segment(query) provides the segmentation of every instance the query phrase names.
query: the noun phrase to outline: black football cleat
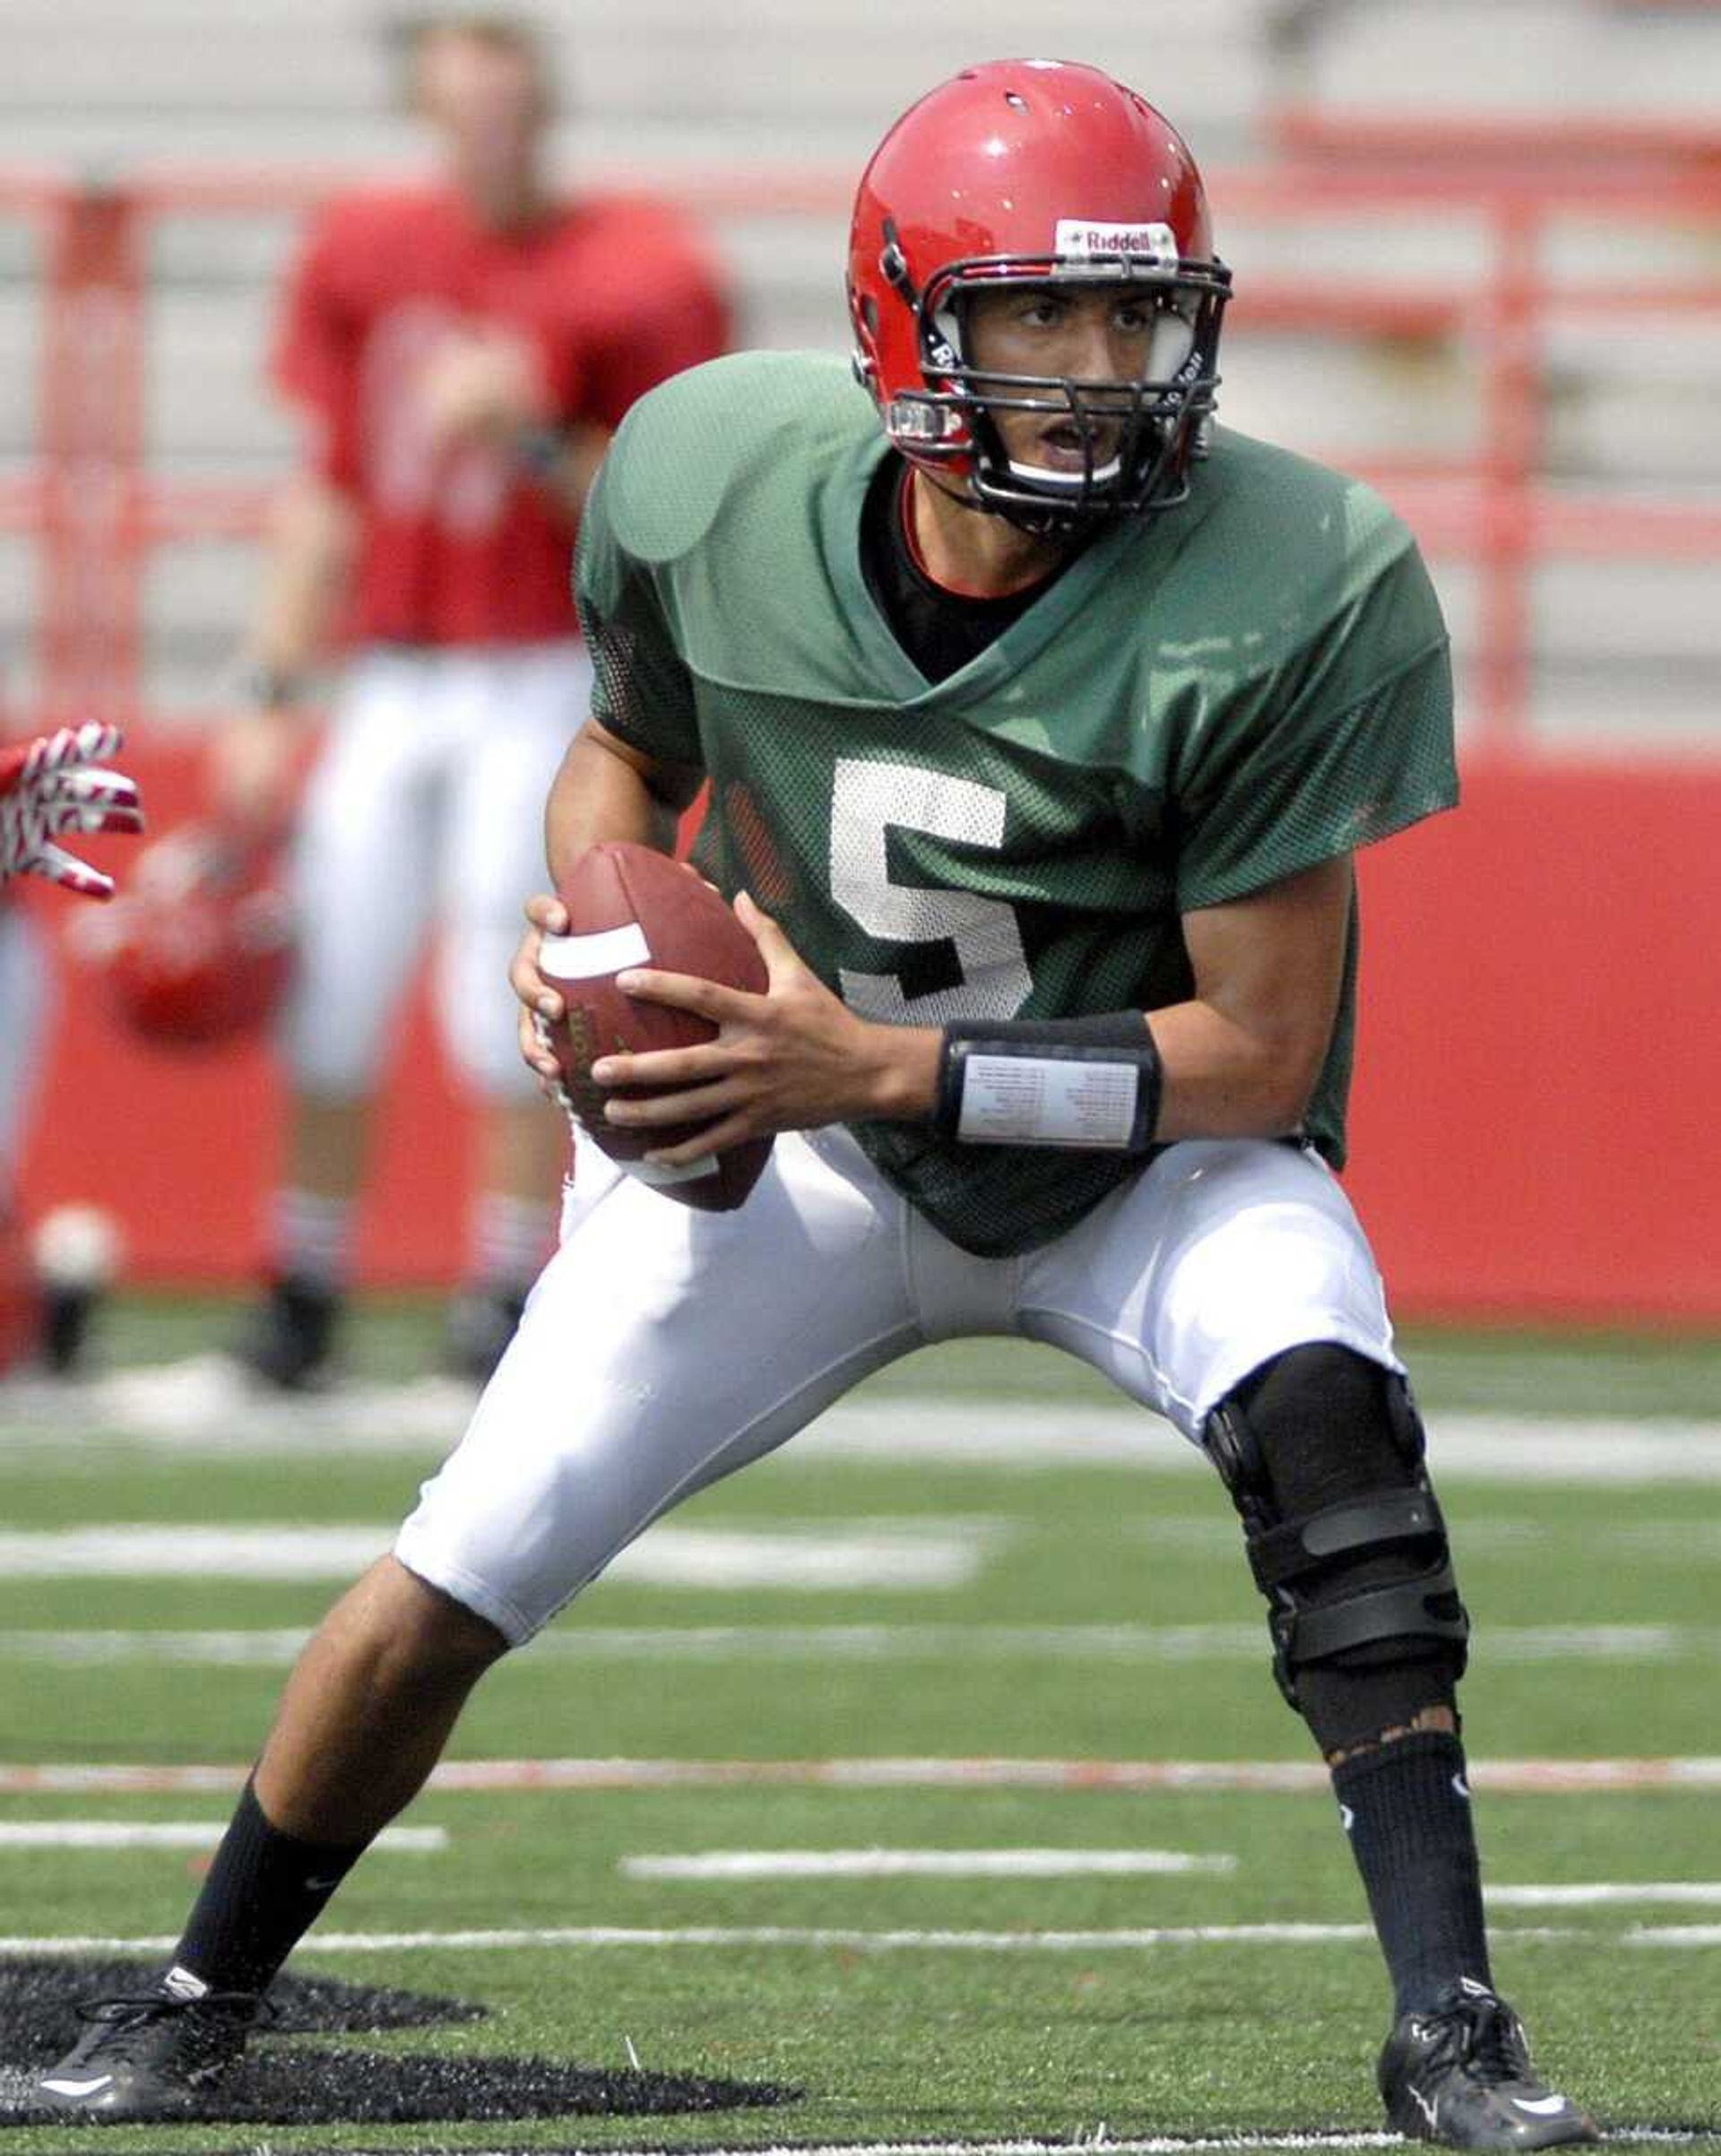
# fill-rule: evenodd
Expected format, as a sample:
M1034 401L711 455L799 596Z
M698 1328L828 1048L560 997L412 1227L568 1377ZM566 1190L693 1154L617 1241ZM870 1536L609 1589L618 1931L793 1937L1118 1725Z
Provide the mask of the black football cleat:
M250 1313L234 1352L242 1368L263 1384L283 1393L322 1390L331 1380L335 1335L343 1307L340 1293L321 1281L285 1275L269 1282L264 1300Z
M161 1990L146 1995L114 1997L82 2004L78 2011L87 2026L73 2050L33 2083L31 2108L117 2123L195 2117L222 2075L238 2061L262 2003L255 1994L214 1991L187 1998Z
M475 1286L463 1291L451 1302L446 1314L444 1346L444 1364L450 1372L480 1385L487 1383L516 1331L526 1299L525 1291Z
M1536 2076L1521 2022L1507 2004L1475 1979L1464 1978L1443 1993L1431 2011L1408 2013L1399 2018L1380 2055L1377 2078L1390 2125L1409 2138L1469 2150L1531 2150L1600 2139L1596 2124L1570 2098L1550 2089Z

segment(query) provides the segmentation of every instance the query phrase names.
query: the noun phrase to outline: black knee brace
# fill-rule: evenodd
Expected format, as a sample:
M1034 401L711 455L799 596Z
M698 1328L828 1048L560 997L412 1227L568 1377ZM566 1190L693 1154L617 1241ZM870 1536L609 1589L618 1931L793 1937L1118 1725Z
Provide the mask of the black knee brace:
M1287 1702L1303 1713L1325 1751L1371 1740L1430 1705L1449 1704L1465 1666L1468 1621L1457 1594L1441 1514L1424 1470L1423 1428L1405 1381L1346 1349L1323 1345L1292 1349L1256 1372L1210 1414L1203 1440L1241 1518L1251 1570L1270 1606L1276 1676Z

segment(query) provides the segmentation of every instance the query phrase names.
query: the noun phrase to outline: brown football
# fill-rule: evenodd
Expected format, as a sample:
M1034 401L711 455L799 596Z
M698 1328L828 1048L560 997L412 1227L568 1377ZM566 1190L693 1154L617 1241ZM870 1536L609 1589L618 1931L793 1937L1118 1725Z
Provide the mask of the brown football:
M636 965L695 975L752 992L765 992L768 974L757 948L723 899L691 869L643 844L614 841L592 845L582 855L558 893L570 917L567 935L543 938L539 970L566 1002L566 1024L548 1028L574 1112L600 1149L664 1195L699 1210L727 1211L741 1206L757 1181L772 1149L770 1139L748 1141L685 1168L668 1170L643 1164L645 1152L684 1142L699 1126L682 1124L641 1132L605 1122L602 1106L616 1090L601 1087L591 1078L591 1066L606 1053L646 1052L700 1043L715 1036L713 1025L694 1014L626 996L615 985L616 974Z

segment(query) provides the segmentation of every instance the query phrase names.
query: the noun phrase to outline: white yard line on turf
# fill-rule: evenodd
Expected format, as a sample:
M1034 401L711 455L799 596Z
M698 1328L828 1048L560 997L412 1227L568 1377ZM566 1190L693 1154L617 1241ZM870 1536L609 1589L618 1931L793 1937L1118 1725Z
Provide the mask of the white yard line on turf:
M1034 1848L974 1849L923 1849L874 1847L857 1849L719 1850L681 1855L635 1855L618 1859L618 1869L625 1877L677 1882L910 1877L991 1878L1058 1878L1091 1875L1140 1876L1232 1873L1238 1865L1235 1856L1152 1849L1088 1849ZM1531 1909L1625 1906L1721 1906L1721 1882L1593 1882L1487 1886L1486 1898L1492 1907Z
M1172 1790L1235 1793L1295 1791L1330 1793L1330 1776L1318 1761L1212 1762L921 1757L807 1760L555 1759L445 1762L435 1770L428 1787L439 1792L785 1786L851 1788L1037 1788L1067 1792ZM1523 1795L1721 1788L1721 1755L1659 1758L1526 1759L1470 1762L1466 1779L1477 1789ZM241 1788L248 1769L232 1764L140 1765L54 1763L0 1765L0 1795L90 1792L149 1794L227 1793Z
M1054 1401L886 1400L842 1402L779 1456L810 1467L824 1458L1028 1467L1137 1465L1210 1476L1206 1457L1158 1418L1127 1405L1062 1404ZM1506 1483L1618 1485L1721 1482L1721 1421L1665 1418L1601 1420L1567 1415L1435 1413L1429 1416L1430 1462L1442 1475Z
M101 1849L153 1847L213 1849L221 1840L226 1821L168 1823L59 1820L34 1822L0 1822L0 1849ZM441 1827L390 1827L383 1829L373 1846L397 1853L427 1854L444 1851L450 1842L447 1830Z
M920 1623L806 1625L601 1626L577 1623L541 1634L531 1649L534 1658L607 1661L864 1662L957 1657L964 1660L1135 1661L1177 1663L1259 1660L1262 1651L1261 1628L1254 1623L1016 1625ZM16 1628L0 1632L0 1661L93 1667L142 1663L195 1667L284 1667L295 1661L309 1634L304 1629L143 1631ZM1492 1626L1487 1642L1494 1663L1524 1664L1589 1660L1655 1663L1721 1658L1721 1626L1647 1624Z
M801 1532L660 1527L622 1552L609 1569L611 1577L670 1588L835 1591L955 1589L971 1584L1008 1531L977 1522L955 1534L935 1520L903 1520L889 1528L809 1528ZM0 1532L0 1576L11 1578L216 1578L276 1580L350 1578L389 1547L394 1532L388 1525L308 1527L254 1522L243 1526L89 1525L70 1528Z
M1403 2137L1393 2132L1268 2132L1112 2138L1101 2125L1091 2135L1079 2131L1065 2140L1042 2140L806 2143L701 2148L699 2156L1202 2156L1206 2151L1244 2156L1249 2152L1335 2151L1406 2148ZM1715 2147L1716 2136L1707 2129L1619 2125L1603 2130L1603 2142L1676 2147ZM517 2146L466 2152L464 2156L532 2156L532 2151ZM610 2151L607 2156L662 2156L661 2148Z
M1051 1931L930 1929L770 1926L644 1927L584 1927L399 1933L317 1933L304 1951L343 1954L429 1950L490 1952L537 1947L616 1948L762 1947L836 1949L854 1953L943 1952L1017 1954L1138 1952L1157 1947L1238 1944L1344 1944L1373 1940L1374 1933L1367 1924L1281 1923L1198 1927L1162 1927ZM0 1954L172 1950L177 1939L163 1935L145 1937L0 1937ZM1566 1927L1498 1927L1492 1936L1509 1942L1535 1944L1595 1937Z
M1492 1906L1517 1908L1573 1908L1630 1905L1721 1906L1721 1882L1591 1882L1580 1883L1486 1887L1486 1899Z
M1113 2138L1101 2126L1091 2136L1078 2132L1067 2140L1042 2140L807 2143L701 2149L700 2156L1202 2156L1202 2152L1334 2151L1405 2148L1402 2135L1388 2132L1250 2133ZM1646 2126L1614 2126L1603 2132L1604 2142L1651 2143L1672 2147L1714 2146L1714 2137L1708 2131ZM501 2148L470 2151L470 2156L531 2156L530 2150ZM610 2151L610 2156L662 2156L661 2150Z
M235 1367L219 1356L134 1370L48 1392L13 1382L0 1392L0 1435L8 1448L64 1443L67 1426L186 1454L217 1450L224 1459L258 1451L424 1451L444 1449L460 1439L474 1402L471 1389L433 1379L393 1385L347 1385L310 1400L260 1401L250 1396ZM840 1402L778 1457L809 1466L841 1459L986 1463L1016 1467L1136 1465L1211 1474L1203 1458L1161 1420L1126 1403L903 1396ZM1633 1484L1721 1482L1721 1420L1452 1413L1431 1416L1431 1459L1447 1475L1507 1482Z
M700 2156L1201 2156L1202 2152L1401 2150L1405 2145L1398 2134L1384 2132L1342 2132L1114 2138L1101 2129L1093 2137L1078 2134L1067 2141L983 2141L811 2144L804 2143L701 2150ZM472 2151L470 2156L531 2156L519 2148ZM1699 2137L1651 2128L1648 2138L1681 2142ZM615 2151L611 2156L662 2156L661 2150Z
M618 1871L631 1878L680 1881L923 1876L961 1878L1003 1877L1059 1878L1088 1875L1155 1875L1228 1873L1236 1869L1236 1857L1156 1849L1103 1850L1035 1848L950 1850L871 1848L863 1849L708 1851L697 1854L627 1856L619 1860Z
M1276 1923L1050 1931L878 1929L829 1927L581 1927L385 1933L316 1933L303 1951L337 1955L432 1951L489 1953L534 1949L807 1948L878 1954L904 1952L1080 1954L1220 1945L1326 1945L1366 1943L1375 1937L1371 1927L1361 1923ZM1570 1944L1658 1949L1708 1948L1721 1944L1721 1927L1631 1927L1615 1935L1557 1927L1494 1927L1492 1937L1514 1945ZM166 1934L141 1935L0 1935L0 1956L171 1952L178 1936Z

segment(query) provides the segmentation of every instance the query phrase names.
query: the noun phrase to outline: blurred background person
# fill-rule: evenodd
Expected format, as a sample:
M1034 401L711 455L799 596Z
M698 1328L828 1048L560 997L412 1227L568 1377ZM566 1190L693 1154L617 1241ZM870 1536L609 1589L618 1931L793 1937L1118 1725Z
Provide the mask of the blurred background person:
M269 1280L238 1346L247 1371L276 1389L314 1387L328 1372L349 1274L353 1225L390 1024L431 924L439 931L434 1000L449 1063L480 1110L463 1283L448 1312L447 1361L463 1374L482 1378L500 1354L549 1243L564 1134L517 1065L506 975L523 897L541 880L542 804L563 749L585 715L589 674L570 594L571 549L583 499L610 433L637 395L725 345L727 301L702 244L678 213L651 200L558 195L543 155L554 95L537 33L523 18L480 13L426 19L406 39L409 96L440 144L441 173L431 184L365 188L328 202L291 270L280 319L275 378L306 420L304 460L275 512L243 671L249 708L216 740L211 782L219 810L246 827L288 831L301 950L282 1035L291 1091L284 1169L268 1226ZM295 812L305 733L299 719L317 657L336 640L349 647L330 722Z

